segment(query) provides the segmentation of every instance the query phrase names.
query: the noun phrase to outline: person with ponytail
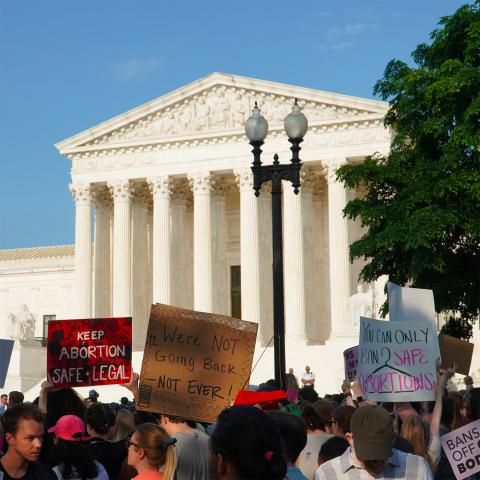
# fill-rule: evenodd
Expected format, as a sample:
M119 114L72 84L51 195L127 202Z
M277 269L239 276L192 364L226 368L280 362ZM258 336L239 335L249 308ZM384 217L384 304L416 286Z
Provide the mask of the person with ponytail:
M157 424L149 423L145 423L138 425L131 437L127 439L126 443L128 450L127 462L139 473L133 480L173 480L176 465L175 438L170 437L164 429Z
M210 438L210 463L209 470L212 479L225 480L254 479L270 479L281 480L286 476L287 466L284 449L279 431L274 420L263 411L255 407L247 405L238 405L224 410L218 417L216 426Z

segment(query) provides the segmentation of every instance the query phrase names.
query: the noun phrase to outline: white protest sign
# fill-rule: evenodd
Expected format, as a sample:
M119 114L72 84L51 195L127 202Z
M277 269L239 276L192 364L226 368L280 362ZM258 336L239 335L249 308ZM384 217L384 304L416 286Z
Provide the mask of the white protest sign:
M360 342L358 356L358 377L364 394L364 398L377 401L427 401L434 400L434 382L436 378L435 360L438 355L438 340L437 335L431 324L425 322L421 323L415 321L393 322L377 320L360 317Z
M387 282L388 299L389 309L389 317L390 321L419 321L417 322L427 321L436 326L436 316L433 292L432 290L413 288L409 288L401 287L391 282Z
M480 419L476 421L459 428L441 437L441 443L449 461L457 480L460 480L471 476L480 471Z

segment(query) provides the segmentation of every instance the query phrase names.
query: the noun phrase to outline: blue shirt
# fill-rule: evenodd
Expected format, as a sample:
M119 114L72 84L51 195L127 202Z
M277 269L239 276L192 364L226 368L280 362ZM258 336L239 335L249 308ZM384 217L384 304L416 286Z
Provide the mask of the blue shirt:
M299 468L295 466L289 464L286 475L284 479L285 480L309 480L303 474Z

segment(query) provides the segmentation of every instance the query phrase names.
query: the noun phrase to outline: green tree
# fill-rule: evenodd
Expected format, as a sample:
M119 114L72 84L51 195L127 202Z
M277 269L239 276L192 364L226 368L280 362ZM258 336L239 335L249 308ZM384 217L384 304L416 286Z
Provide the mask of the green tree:
M420 44L412 54L415 68L399 60L391 60L386 67L383 78L375 84L374 94L391 103L384 123L395 133L389 155L371 155L361 164L342 166L336 175L348 188L365 187L365 195L349 202L343 212L349 218L359 218L368 232L350 246L350 259L363 258L367 261L359 276L367 282L388 274L391 281L403 285L410 281L412 287L433 289L437 311L451 314L446 330L449 334L464 338L470 338L472 323L479 314L480 302L480 4L480 0L460 7L453 15L441 19L436 30L431 35L431 44ZM384 304L383 314L389 307Z

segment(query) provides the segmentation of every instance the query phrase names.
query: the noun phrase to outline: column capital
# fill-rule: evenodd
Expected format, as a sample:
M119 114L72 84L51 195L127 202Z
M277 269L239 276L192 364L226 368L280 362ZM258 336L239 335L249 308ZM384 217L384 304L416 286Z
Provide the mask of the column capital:
M254 194L253 185L253 174L250 168L245 168L243 169L238 169L234 170L235 179L240 191L244 191L251 190Z
M69 188L75 201L77 205L81 205L90 206L92 199L92 190L90 184L69 184Z
M169 176L160 176L162 177L157 177L146 179L151 193L154 198L169 198L171 194L172 188L172 182Z
M303 166L303 167L300 172L300 181L302 189L307 190L308 190L308 194L309 193L313 192L313 189L315 185L316 177L314 171L310 168Z
M212 192L214 196L219 197L224 197L231 191L233 186L231 179L224 176L219 176L214 178L213 187Z
M150 200L150 194L148 186L144 183L137 183L132 186L132 198L135 202L137 206L141 206L142 207L147 208Z
M194 194L205 193L210 193L213 187L213 181L212 176L210 172L197 172L188 175L188 179L190 183L190 186Z
M112 197L109 188L105 186L97 186L92 189L92 200L95 208L99 207L110 208L113 206Z
M346 158L341 158L343 159L336 159L329 161L329 163L325 165L326 172L326 176L328 184L335 183L337 182L336 175L336 170L347 163Z
M132 188L129 180L120 180L107 183L110 190L111 195L114 201L114 202L119 201L129 201L131 197L132 192Z
M189 182L185 179L181 179L172 183L172 187L171 192L172 200L181 201L185 201L190 193Z

